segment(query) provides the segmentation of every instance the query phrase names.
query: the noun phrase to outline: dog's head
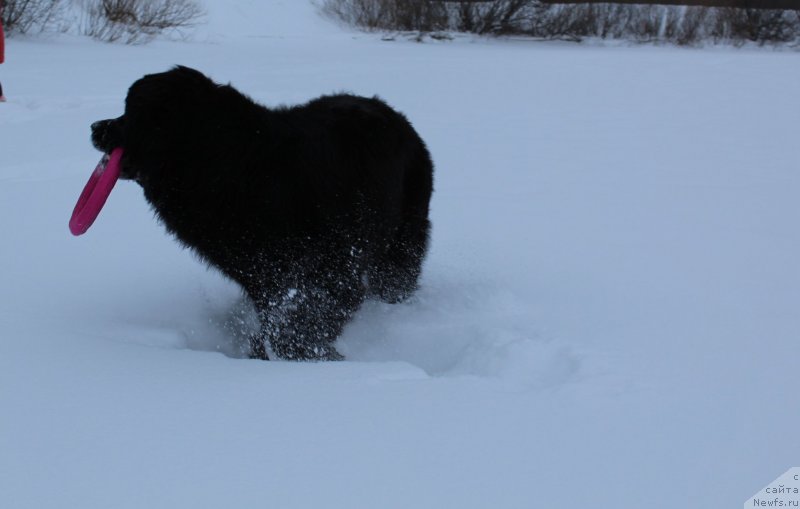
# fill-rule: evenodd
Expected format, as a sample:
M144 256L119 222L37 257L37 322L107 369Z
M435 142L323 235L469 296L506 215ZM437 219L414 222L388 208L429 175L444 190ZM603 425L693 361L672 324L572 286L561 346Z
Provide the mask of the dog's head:
M120 178L136 180L142 183L155 172L159 172L195 151L202 149L206 135L201 131L206 113L217 108L219 86L197 70L180 66L163 73L147 75L135 82L129 89L125 103L125 113L118 118L102 120L93 123L91 127L91 140L96 149L107 154L117 147L124 149Z

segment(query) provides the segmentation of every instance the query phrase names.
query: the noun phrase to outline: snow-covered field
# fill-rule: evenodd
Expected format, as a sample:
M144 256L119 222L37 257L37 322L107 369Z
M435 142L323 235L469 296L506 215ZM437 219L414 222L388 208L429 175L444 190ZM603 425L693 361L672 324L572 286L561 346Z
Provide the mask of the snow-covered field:
M207 0L208 20L188 42L159 41L142 47L108 45L74 37L10 40L0 74L9 101L0 107L0 509L189 508L740 508L743 501L800 460L800 154L798 147L800 53L792 51L583 46L465 38L424 44L349 31L317 17L311 5L297 0ZM346 363L259 362L241 358L235 347L249 313L238 289L177 245L154 220L137 185L121 181L92 230L82 238L71 237L66 224L75 200L99 155L89 144L89 123L121 114L124 94L134 79L178 63L193 66L269 105L301 102L333 90L380 96L408 115L430 147L437 166L433 242L418 296L399 306L368 302L338 341Z

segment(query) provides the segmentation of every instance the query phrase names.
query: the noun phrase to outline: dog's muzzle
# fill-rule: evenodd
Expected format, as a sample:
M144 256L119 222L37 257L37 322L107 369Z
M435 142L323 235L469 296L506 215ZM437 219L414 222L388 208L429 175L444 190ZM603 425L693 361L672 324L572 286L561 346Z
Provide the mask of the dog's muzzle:
M91 137L94 147L100 151L108 154L115 148L123 146L123 122L122 117L115 119L111 119L94 122L91 126Z

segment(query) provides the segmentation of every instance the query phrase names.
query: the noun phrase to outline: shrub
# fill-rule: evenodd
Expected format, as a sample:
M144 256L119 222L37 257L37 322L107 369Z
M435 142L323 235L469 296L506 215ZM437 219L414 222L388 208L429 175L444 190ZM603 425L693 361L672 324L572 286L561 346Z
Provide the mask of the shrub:
M744 8L662 5L644 0L639 3L552 3L535 0L500 0L486 1L464 0L441 1L435 0L321 0L323 12L346 23L371 30L416 31L452 30L483 35L526 35L537 38L578 41L590 37L621 39L642 42L669 42L681 45L695 45L707 40L737 44L749 42L778 44L800 40L800 12Z
M34 31L44 31L57 25L62 17L65 2L61 0L0 0L0 6L2 6L2 20L4 29L10 34L17 33L26 33Z
M348 24L371 30L397 30L431 32L448 28L449 17L447 8L443 2L431 2L427 0L325 0L322 8L323 12Z
M130 44L147 42L163 31L177 31L194 26L205 13L195 0L83 0L84 17L81 30L84 34L106 42L122 42Z
M717 39L728 40L740 44L751 41L762 45L769 42L789 42L797 39L800 33L798 18L793 11L750 9L720 8L718 12L716 23L713 33Z
M455 21L451 22L460 31L481 34L510 34L517 33L524 28L529 18L529 10L532 4L531 0L501 0L490 2L451 2L457 4L448 12ZM439 3L444 5L444 1Z

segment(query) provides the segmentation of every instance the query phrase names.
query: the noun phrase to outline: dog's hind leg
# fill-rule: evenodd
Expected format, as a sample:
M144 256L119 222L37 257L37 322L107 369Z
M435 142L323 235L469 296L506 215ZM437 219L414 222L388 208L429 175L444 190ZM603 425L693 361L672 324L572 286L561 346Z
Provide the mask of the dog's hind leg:
M372 261L368 276L370 292L386 302L395 303L405 300L416 290L423 262L428 246L431 225L428 219L430 199L433 187L433 167L428 153L420 143L405 173L403 189L402 221Z
M408 218L398 231L396 237L381 256L374 262L368 274L370 292L386 302L395 303L401 302L407 298L416 290L423 260L427 249L430 224L428 220L423 218Z

